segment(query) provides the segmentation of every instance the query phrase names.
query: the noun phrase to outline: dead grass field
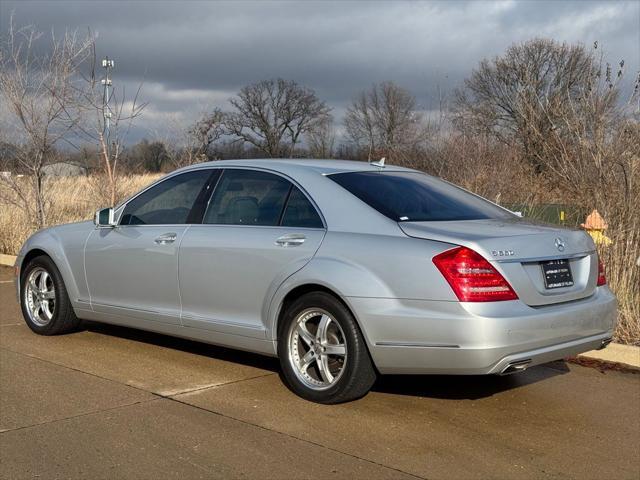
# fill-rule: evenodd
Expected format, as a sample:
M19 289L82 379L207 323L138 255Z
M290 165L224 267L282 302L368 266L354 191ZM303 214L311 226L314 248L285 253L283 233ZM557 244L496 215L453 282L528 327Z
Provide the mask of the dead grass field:
M623 343L640 345L640 286L637 281L637 271L639 267L635 265L640 239L640 229L635 225L631 225L623 235L613 237L613 244L600 252L606 263L609 285L616 294L620 303L620 316L615 339ZM54 177L46 180L47 224L53 225L91 219L96 210L109 204L95 187L101 180L96 177ZM0 253L15 255L25 241L35 230L23 210L5 201L0 200ZM142 174L125 176L119 183L119 198L124 199L159 178L159 174ZM474 185L464 185L473 190Z
M98 178L89 176L79 176L77 177L53 177L46 179L47 225L54 225L92 219L94 214L97 209L108 206L102 195L97 194L96 184L100 182ZM0 200L0 253L15 255L25 241L35 230L24 211L16 206ZM157 179L160 175L148 174L124 176L119 187L121 200L125 198L153 182Z

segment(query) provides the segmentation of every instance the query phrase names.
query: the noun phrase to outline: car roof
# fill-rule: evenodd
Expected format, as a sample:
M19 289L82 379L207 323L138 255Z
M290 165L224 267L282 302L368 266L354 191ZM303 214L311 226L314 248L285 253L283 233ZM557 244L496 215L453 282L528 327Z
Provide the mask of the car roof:
M261 159L225 160L206 162L190 166L181 170L187 170L200 168L209 166L218 167L248 167L265 168L285 173L292 173L301 169L312 171L324 175L338 173L368 171L380 171L381 167L369 163L365 161L356 161L325 159L317 159L295 158L288 159L276 158L265 158ZM414 171L406 168L390 165L385 165L384 171Z

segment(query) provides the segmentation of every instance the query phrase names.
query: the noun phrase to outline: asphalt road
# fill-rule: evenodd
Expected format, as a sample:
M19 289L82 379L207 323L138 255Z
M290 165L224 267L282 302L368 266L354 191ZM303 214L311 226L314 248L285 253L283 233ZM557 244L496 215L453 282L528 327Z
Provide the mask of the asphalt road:
M17 305L9 268L0 272L0 478L367 478L640 478L640 374L596 370L558 361L511 377L384 377L363 400L336 406L323 406L305 402L290 393L280 380L276 360L123 328L91 324L83 331L60 337L38 337L25 326Z

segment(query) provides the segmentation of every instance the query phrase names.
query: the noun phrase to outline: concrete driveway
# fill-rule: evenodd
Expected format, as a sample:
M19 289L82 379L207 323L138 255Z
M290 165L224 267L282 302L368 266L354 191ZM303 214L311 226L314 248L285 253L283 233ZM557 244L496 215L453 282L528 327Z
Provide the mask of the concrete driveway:
M38 337L25 326L17 306L9 268L0 270L0 478L347 478L640 478L640 374L598 370L557 362L509 377L384 377L364 399L344 405L321 406L298 399L280 381L276 360L152 334L95 324L78 333L57 337Z

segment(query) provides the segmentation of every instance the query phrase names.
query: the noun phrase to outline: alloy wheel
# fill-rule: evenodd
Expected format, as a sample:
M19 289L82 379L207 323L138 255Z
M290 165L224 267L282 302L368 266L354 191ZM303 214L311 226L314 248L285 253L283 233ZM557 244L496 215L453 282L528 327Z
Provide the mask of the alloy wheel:
M345 335L339 323L325 310L315 308L302 311L291 325L288 337L288 350L289 360L297 377L308 387L314 390L325 390L335 385L344 372L347 359L347 347Z
M50 323L54 315L56 305L55 288L52 276L43 267L36 267L29 273L25 287L24 299L30 319L33 323L39 326L45 326Z

